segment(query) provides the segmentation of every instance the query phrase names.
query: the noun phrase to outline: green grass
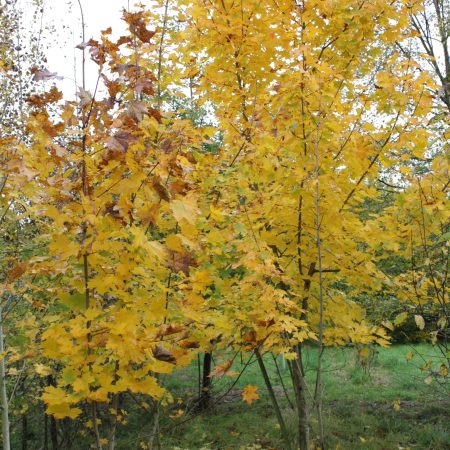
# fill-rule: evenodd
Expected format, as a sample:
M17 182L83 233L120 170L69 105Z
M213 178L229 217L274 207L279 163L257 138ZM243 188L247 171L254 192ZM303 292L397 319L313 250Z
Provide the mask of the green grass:
M424 383L425 374L420 371L421 360L417 355L409 363L405 356L412 348L408 346L393 346L387 349L380 349L372 365L365 370L356 362L356 349L327 349L324 358L324 414L326 435L328 448L351 450L423 449L442 450L450 449L450 403L448 387ZM207 449L283 449L279 428L257 362L251 362L234 385L236 377L224 377L214 383L213 390L215 404L211 409L201 414L187 414L175 419L169 419L166 414L161 421L161 449ZM167 408L189 410L198 393L198 372L195 364L168 378L166 385L171 391L178 403ZM149 415L132 408L127 421L131 424L121 429L118 436L118 450L138 448L140 441L145 441L149 434ZM265 355L265 362L285 416L288 427L294 439L296 427L295 417L284 395L272 355ZM308 348L305 360L309 385L313 388L317 354L316 349ZM241 391L247 384L256 385L261 398L250 406L241 400ZM425 345L416 345L415 350L426 357L433 356L433 347ZM289 372L278 364L287 389L292 397ZM311 413L312 438L317 438L317 422ZM237 359L232 369L239 373L245 366ZM394 402L399 402L400 410L393 409Z
M327 450L450 450L450 401L449 382L445 387L434 381L430 384L425 383L426 374L420 370L423 362L437 355L431 345L414 345L415 357L408 362L405 355L413 349L405 344L383 349L379 348L373 363L364 369L357 361L356 348L326 349L324 356L324 416ZM173 396L173 402L162 407L160 425L160 450L229 450L284 449L276 417L257 363L253 358L248 365L238 355L231 369L241 376L225 376L219 380L215 378L212 390L213 401L210 409L201 413L196 412L193 407L198 396L198 367L196 363L161 380ZM126 395L121 398L121 409L125 410L126 423L118 426L116 450L131 450L143 448L140 444L148 441L152 431L152 414L138 405L149 398ZM288 429L294 443L297 425L296 416L287 402L272 354L266 354L264 360L283 412ZM69 436L60 450L91 450L93 439L89 430L85 436L80 435L82 421L73 422L66 420L59 422L60 436ZM43 449L43 425L42 405L28 412L28 450ZM305 366L309 388L313 390L317 359L317 348L307 347L304 352ZM12 420L13 449L22 448L21 414ZM260 399L249 405L242 401L242 389L248 384L257 386ZM286 390L293 401L289 370L283 367L278 357L278 364ZM315 415L311 410L311 438L317 441L317 421ZM229 359L231 355L215 353L215 363L219 364ZM174 417L180 410L184 413L178 417ZM105 406L99 416L105 416ZM398 404L401 409L394 409L394 404ZM439 371L438 362L433 369Z

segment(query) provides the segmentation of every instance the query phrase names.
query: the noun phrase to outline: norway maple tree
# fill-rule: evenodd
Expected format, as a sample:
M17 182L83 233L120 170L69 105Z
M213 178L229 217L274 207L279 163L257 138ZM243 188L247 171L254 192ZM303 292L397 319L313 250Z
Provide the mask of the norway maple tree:
M35 212L47 224L48 256L36 259L30 271L38 280L31 288L47 297L49 312L43 333L39 335L43 356L60 367L55 374L57 385L46 387L43 397L48 406L48 412L58 418L79 416L83 403L91 420L98 448L113 441L114 421L111 430L102 432L97 404L110 404L114 411L120 392L143 393L155 399L168 401L164 388L158 383L158 374L171 372L175 364L181 365L189 363L189 349L199 344L189 340L191 317L199 307L197 293L205 284L205 274L195 269L197 198L197 188L191 181L190 173L195 165L193 154L200 145L201 135L186 121L166 118L152 105L157 79L139 59L152 42L154 32L148 31L143 12L123 13L130 29L130 35L113 42L109 36L110 30L103 32L101 41L91 40L80 45L80 51L89 52L99 69L98 79L106 86L106 98L99 99L84 86L78 92L79 101L62 101L62 94L54 87L44 94L32 96L29 101L33 110L27 122L31 144L20 148L27 167L34 175L27 192Z
M143 394L153 399L155 426L161 405L171 401L162 379L177 366L188 365L196 353L220 348L233 352L229 360L215 368L210 378L228 373L238 352L257 357L278 418L286 448L294 447L261 357L266 351L282 355L288 362L296 400L298 446L303 450L310 447L310 403L316 410L319 423L318 446L325 447L322 407L321 357L325 347L350 343L388 345L387 328L371 324L354 297L396 285L406 295L411 292L409 273L394 281L379 269L380 253L391 250L432 252L436 234L445 234L444 190L438 194L429 187L439 168L422 180L410 180L410 188L397 202L414 202L397 217L415 238L404 246L393 233L395 214L386 208L381 218L366 213L365 201L379 197L374 182L386 172L396 171L412 158L422 158L428 147L430 130L424 126L432 105L433 81L404 48L411 40L407 15L417 13L421 5L399 0L388 3L384 1L217 1L180 0L176 3L165 1L150 11L123 12L130 33L115 40L110 29L78 46L84 60L89 55L98 67L98 83L92 90L82 82L76 100L67 101L56 87L30 97L25 142L15 144L14 170L32 217L39 221L44 249L27 268L28 295L39 302L33 305L45 312L31 339L39 359L38 371L54 377L41 396L55 419L84 417L99 449L106 445L113 449L116 426L123 420L119 405L122 393ZM170 108L170 97L186 98L191 105L211 107L216 125L202 128ZM305 379L305 341L318 343L319 355L316 385L308 386ZM444 284L431 274L421 292L435 288L437 304L447 304L441 294ZM250 404L258 398L255 386L246 387L242 397ZM418 240L407 214L422 218ZM35 79L51 80L52 73L36 68ZM436 223L428 219L433 213L443 219ZM153 446L154 432L146 445Z
M426 86L432 84L427 74L420 72L416 62L395 50L394 42L408 38L406 12L413 8L409 3L321 2L275 2L263 5L259 2L191 2L189 29L191 45L187 57L196 60L200 71L197 77L199 95L217 106L216 112L224 138L221 166L208 188L217 192L215 208L223 215L214 247L223 247L226 257L231 240L237 252L234 269L241 268L241 276L232 279L224 296L224 308L233 326L233 341L282 353L291 360L299 417L299 446L307 449L309 440L306 384L302 364L302 341L319 338L323 345L340 345L348 341L387 344L385 330L368 325L361 310L350 298L362 291L382 288L385 278L375 265L375 253L379 245L381 229L373 222L361 219L359 212L364 199L378 195L370 184L381 172L413 154L422 155L427 145L427 132L419 120L429 112L431 99ZM316 403L321 390L320 379L316 389ZM317 253L321 239L322 255Z

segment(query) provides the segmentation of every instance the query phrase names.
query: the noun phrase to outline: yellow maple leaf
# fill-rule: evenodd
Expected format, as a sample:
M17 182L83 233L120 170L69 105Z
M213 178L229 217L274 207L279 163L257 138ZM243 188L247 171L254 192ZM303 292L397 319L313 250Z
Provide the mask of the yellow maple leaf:
M401 404L400 400L396 400L392 403L392 407L394 411L399 411L401 408Z
M414 317L416 324L420 330L423 330L425 326L425 322L423 317L420 315L415 315Z
M44 365L44 364L37 363L34 365L35 371L36 373L42 377L44 377L50 375L51 373L52 372L50 367Z
M222 212L219 208L216 208L212 203L210 206L210 217L218 222L220 222L224 221L224 216Z
M180 253L184 251L183 247L182 246L180 237L174 234L172 234L166 237L166 244L169 249Z
M161 261L165 261L166 257L166 252L162 244L157 241L148 241L146 245L146 248L155 256Z
M70 240L68 236L62 234L60 235L54 235L53 240L49 246L49 250L54 254L60 256L60 258L65 259L78 254L79 250L79 245L76 243Z
M361 359L366 359L370 355L370 351L369 348L365 347L364 347L359 350L359 355Z
M42 400L47 404L47 412L55 417L55 418L60 419L67 417L74 419L82 412L80 408L71 408L71 403L66 392L62 389L51 386L47 386L42 396Z
M448 367L444 364L441 364L440 368L439 373L442 377L447 377L449 375L449 371Z
M257 386L248 385L243 389L242 394L243 401L247 402L247 404L251 405L254 401L259 399L260 398L258 394L257 393Z
M170 205L174 218L179 222L183 219L192 224L196 223L195 222L195 218L198 212L197 204L197 200L194 196L190 195L185 197L182 199L174 200Z
M174 414L169 415L169 417L173 419L177 419L184 415L184 411L182 409L178 409Z

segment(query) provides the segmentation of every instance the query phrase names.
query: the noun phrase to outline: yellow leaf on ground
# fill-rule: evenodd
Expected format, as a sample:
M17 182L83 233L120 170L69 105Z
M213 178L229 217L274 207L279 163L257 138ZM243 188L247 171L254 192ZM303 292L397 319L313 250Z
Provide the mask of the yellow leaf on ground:
M370 356L370 351L368 347L364 347L359 350L359 354L360 358L364 359Z
M449 375L449 371L448 367L444 364L441 364L439 374L443 377L447 377Z

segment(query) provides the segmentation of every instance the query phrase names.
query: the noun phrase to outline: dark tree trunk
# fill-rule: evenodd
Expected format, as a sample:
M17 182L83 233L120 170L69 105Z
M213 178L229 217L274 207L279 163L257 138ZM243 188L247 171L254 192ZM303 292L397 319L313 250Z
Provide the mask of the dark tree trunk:
M209 408L211 397L210 389L211 385L211 377L210 377L212 365L212 353L205 353L203 360L202 382L201 389L201 393L199 401L199 408L202 410Z
M27 447L28 435L28 425L27 416L28 415L24 414L22 416L22 450L27 450L28 446Z
M52 450L59 450L58 443L58 429L56 419L52 416L48 416L50 419L50 435L52 446ZM54 378L50 374L47 378L47 382L48 386L55 386L56 384Z
M44 450L48 450L48 417L46 413L45 415L45 408L44 411L44 447L43 445Z
M297 349L297 358L292 365L292 378L296 401L296 406L298 418L298 442L300 450L308 450L309 446L309 423L307 397L307 389L301 355L300 344Z
M286 450L291 450L291 445L289 436L283 416L281 410L279 406L278 401L271 382L262 357L257 347L255 350L255 354L262 374L274 409L276 414L282 436L286 446Z
M56 420L54 417L50 417L50 431L52 446L52 450L57 450L59 449L58 445L58 441L57 424Z

